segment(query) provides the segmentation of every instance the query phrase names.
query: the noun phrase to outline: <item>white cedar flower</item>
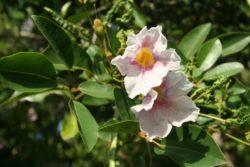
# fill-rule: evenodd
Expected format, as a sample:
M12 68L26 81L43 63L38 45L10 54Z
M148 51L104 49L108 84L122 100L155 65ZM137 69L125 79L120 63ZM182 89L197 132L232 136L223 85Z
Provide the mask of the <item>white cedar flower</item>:
M173 126L179 127L185 122L191 121L195 122L197 118L199 113L199 109L187 94L192 88L193 84L190 82L188 80L184 73L179 71L170 71L167 75L163 80L163 82L161 86L151 90L148 95L144 97L142 103L131 108L136 115L139 120L141 132L142 131L146 133L150 142L153 138L158 137L163 138L167 136L170 132Z
M126 41L127 46L123 55L116 57L110 62L117 67L121 74L125 76L124 81L126 90L130 98L133 98L138 95L147 95L152 88L160 86L164 77L167 75L168 71L172 70L176 70L180 68L180 58L177 54L174 49L170 49L166 50L167 46L167 40L163 34L161 26L149 28L145 27L136 35L128 35L127 43Z

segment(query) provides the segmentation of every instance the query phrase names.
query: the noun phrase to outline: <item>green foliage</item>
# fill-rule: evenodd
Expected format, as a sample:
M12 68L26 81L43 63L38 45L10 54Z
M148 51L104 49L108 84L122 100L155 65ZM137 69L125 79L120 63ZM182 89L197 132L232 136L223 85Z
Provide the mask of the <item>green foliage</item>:
M206 80L213 80L220 77L224 76L225 77L229 77L237 74L243 71L244 70L244 66L240 63L236 62L230 62L232 63L227 63L221 64L206 72L203 78Z
M222 47L221 42L217 39L212 39L203 44L200 50L197 55L197 66L201 71L205 71L213 66L220 56L222 51Z
M136 121L130 120L118 121L112 120L108 122L101 126L99 129L100 132L108 132L125 133L130 133L135 134L139 132L139 123Z
M131 105L131 101L128 97L125 91L120 89L116 88L114 91L115 102L119 113L119 117L123 120L126 119L130 119L132 118L132 114L130 109Z
M73 53L71 41L69 37L67 35L60 27L50 20L44 17L40 16L33 15L32 18L35 23L40 31L48 41L53 48L64 63L65 64L69 67L73 66L73 62L72 51Z
M4 1L0 3L1 14L0 19L0 119L0 143L1 165L8 166L110 166L118 164L122 166L219 166L233 158L235 166L247 166L249 162L249 124L250 112L249 62L248 58L250 38L249 33L249 6L245 0L234 1L228 0L221 2L207 0L203 2L197 1L166 1L156 0L152 2L147 0L143 2L128 0L106 1L69 1L64 4L55 0L49 1L41 1L19 0L15 5L10 1ZM168 40L168 48L174 48L182 60L183 69L195 86L189 94L192 99L200 109L200 115L196 125L188 124L182 127L173 129L167 139L156 139L147 142L140 130L140 126L130 108L131 106L141 102L141 97L132 100L128 98L127 94L124 88L123 78L109 61L117 55L122 55L126 46L127 36L131 33L137 33L143 26L161 25ZM104 25L102 35L96 34L92 24L96 18ZM229 159L225 159L220 149L227 154ZM32 28L35 24L41 34ZM20 52L20 50L36 51L38 52ZM48 13L52 19L43 16ZM203 24L208 20L213 24ZM237 57L229 56L237 53ZM34 13L42 16L32 15ZM216 142L220 144L219 148Z
M240 33L230 33L221 35L221 39L223 47L222 56L227 56L238 52L245 48L250 42L250 34L248 33L244 33L238 32Z
M15 90L21 91L22 92L26 92L43 91L51 88L55 88L56 86L56 74L55 70L53 66L48 60L45 56L39 53L31 52L22 52L7 56L0 59L0 69L1 79L4 84L9 87Z
M201 25L197 27L184 36L183 38L180 42L178 46L178 48L180 51L187 59L192 60L194 56L194 55L198 50L201 45L205 40L210 31L211 27L211 25L210 23L206 23L208 24Z
M199 127L190 125L180 128L176 128L167 139L165 139L164 143L166 146L165 151L155 147L155 152L158 154L163 154L170 157L172 159L182 166L203 167L208 167L222 165L226 163L225 159L220 149L214 141L212 137L205 131Z
M98 83L94 81L88 81L81 83L79 86L79 88L83 93L88 95L91 96L98 98L108 99L113 100L114 98L114 93L113 95L114 88L112 86Z
M84 147L88 152L92 150L95 145L97 141L98 133L98 125L96 121L86 107L79 102L75 101L71 101L70 104L69 104L72 111L73 112L74 112L76 116L78 121L80 134L83 141L85 147Z
M62 129L60 134L63 140L68 140L76 136L78 133L77 121L74 115L70 113L69 113L65 115L63 120L62 123Z

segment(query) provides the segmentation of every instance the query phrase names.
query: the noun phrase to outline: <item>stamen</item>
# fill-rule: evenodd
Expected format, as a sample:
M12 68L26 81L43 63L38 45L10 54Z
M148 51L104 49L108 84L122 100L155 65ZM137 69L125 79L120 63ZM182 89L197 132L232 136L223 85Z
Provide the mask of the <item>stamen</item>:
M151 49L146 48L142 48L137 55L135 59L135 60L140 66L144 68L149 67L153 65L155 61L152 53L150 50Z

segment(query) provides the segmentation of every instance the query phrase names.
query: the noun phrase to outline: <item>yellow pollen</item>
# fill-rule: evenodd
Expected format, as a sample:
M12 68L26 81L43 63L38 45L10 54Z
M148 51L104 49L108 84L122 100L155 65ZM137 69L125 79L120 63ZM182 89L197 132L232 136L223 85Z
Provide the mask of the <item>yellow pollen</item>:
M142 48L137 55L135 59L135 60L140 66L144 68L149 67L153 65L155 61L152 53L148 48Z

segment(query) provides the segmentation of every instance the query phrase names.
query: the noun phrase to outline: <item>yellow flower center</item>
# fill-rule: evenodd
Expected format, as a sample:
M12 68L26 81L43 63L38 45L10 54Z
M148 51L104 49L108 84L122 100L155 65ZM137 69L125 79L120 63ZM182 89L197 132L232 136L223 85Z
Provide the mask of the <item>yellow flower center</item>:
M142 48L137 55L135 59L135 60L140 66L144 68L149 67L153 65L155 61L152 53L150 50L151 49L146 48Z

